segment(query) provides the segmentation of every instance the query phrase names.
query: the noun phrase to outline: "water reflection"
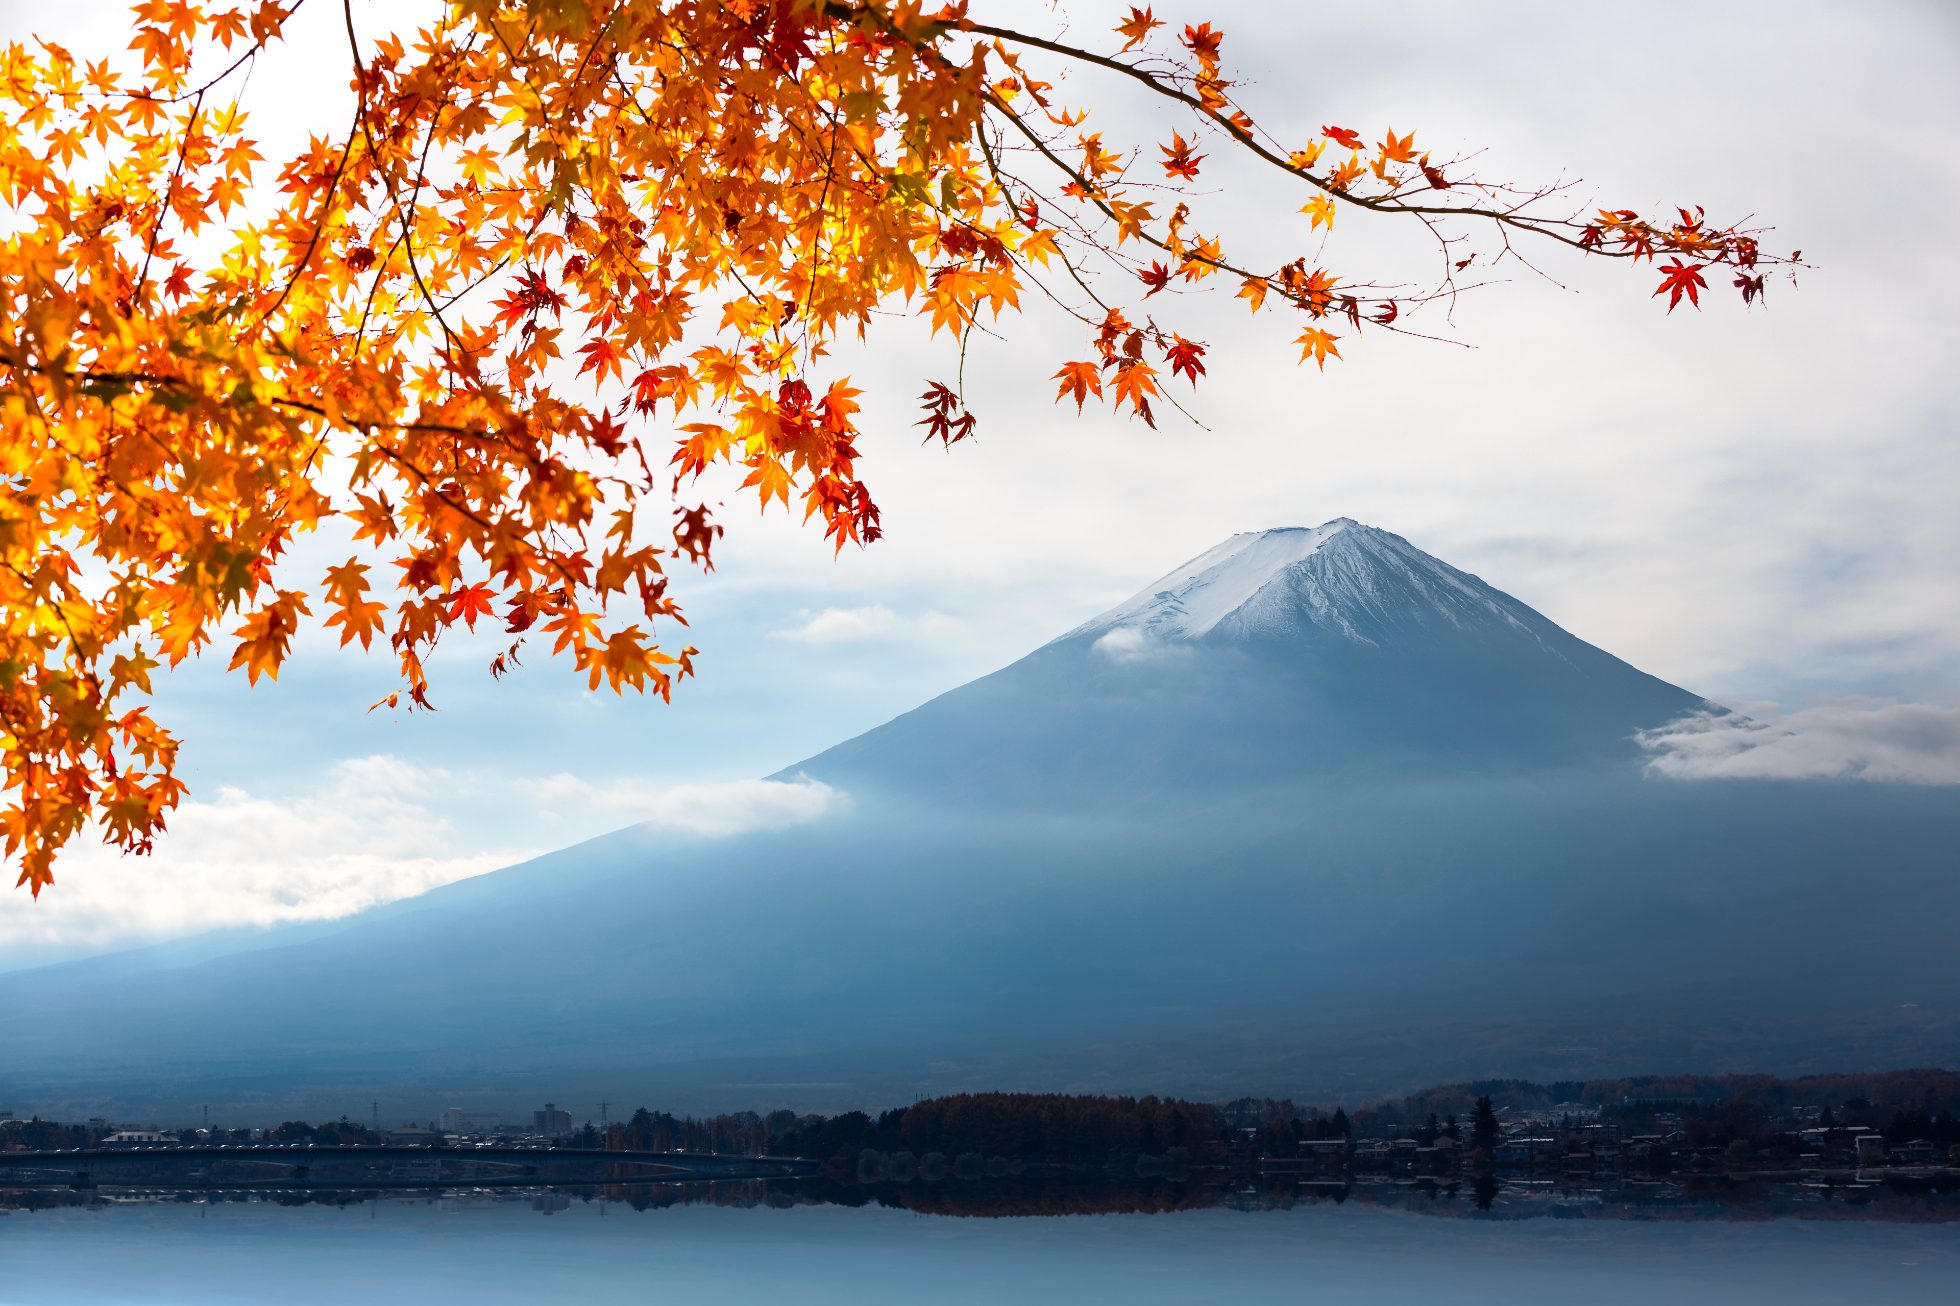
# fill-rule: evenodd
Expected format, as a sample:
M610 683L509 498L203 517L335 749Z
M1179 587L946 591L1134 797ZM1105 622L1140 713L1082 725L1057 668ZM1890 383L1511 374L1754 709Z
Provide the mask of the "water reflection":
M1448 1218L1484 1219L1735 1220L1819 1219L1905 1223L1960 1221L1960 1179L1894 1177L1867 1183L1766 1183L1712 1178L1609 1183L1537 1182L1483 1174L1462 1180L1325 1179L1215 1174L1118 1180L1088 1173L1027 1174L975 1181L858 1182L846 1177L479 1187L224 1189L122 1188L118 1189L0 1188L0 1212L170 1204L249 1204L290 1207L419 1204L457 1212L478 1208L557 1214L579 1205L622 1206L641 1212L692 1206L736 1208L873 1207L951 1218L1059 1217L1210 1210L1271 1211L1349 1203Z

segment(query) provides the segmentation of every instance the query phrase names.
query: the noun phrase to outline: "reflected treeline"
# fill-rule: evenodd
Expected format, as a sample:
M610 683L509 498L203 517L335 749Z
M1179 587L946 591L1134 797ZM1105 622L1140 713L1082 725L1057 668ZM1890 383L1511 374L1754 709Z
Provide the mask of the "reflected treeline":
M1831 1184L1761 1183L1717 1179L1599 1184L1532 1182L1486 1175L1460 1181L1363 1179L1301 1181L1298 1177L1213 1174L1118 1180L1083 1172L1031 1173L977 1181L859 1182L847 1177L447 1189L129 1190L0 1189L0 1212L165 1203L220 1205L239 1203L301 1207L406 1204L555 1213L598 1203L643 1212L694 1205L785 1209L803 1206L877 1207L955 1218L1012 1218L1176 1212L1203 1209L1278 1211L1353 1203L1435 1216L1478 1219L1763 1220L1792 1218L1922 1222L1960 1221L1960 1179L1896 1177L1870 1183Z

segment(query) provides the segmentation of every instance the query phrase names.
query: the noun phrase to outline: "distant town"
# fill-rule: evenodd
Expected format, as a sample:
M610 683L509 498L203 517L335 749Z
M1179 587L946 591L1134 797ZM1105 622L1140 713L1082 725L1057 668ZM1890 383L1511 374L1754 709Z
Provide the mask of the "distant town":
M1960 1072L1927 1069L1864 1076L1647 1078L1546 1084L1504 1081L1452 1085L1352 1109L1259 1098L1208 1104L1171 1098L989 1093L937 1097L872 1115L740 1111L699 1118L639 1108L615 1120L607 1102L588 1120L551 1101L517 1119L453 1107L428 1120L379 1127L379 1103L369 1103L369 1118L230 1127L205 1121L173 1127L100 1118L70 1124L0 1110L0 1185L389 1183L788 1177L818 1173L864 1184L969 1181L1043 1171L1130 1178L1179 1177L1202 1171L1327 1178L1380 1174L1452 1179L1464 1175L1720 1175L1789 1180L1894 1175L1947 1179L1960 1174Z

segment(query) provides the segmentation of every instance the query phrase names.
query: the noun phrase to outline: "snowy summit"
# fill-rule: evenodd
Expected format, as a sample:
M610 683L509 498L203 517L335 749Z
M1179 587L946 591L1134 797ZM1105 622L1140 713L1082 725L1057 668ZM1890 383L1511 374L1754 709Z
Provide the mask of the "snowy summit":
M1386 626L1399 625L1415 611L1457 627L1490 623L1529 629L1543 618L1475 577L1447 565L1394 534L1342 517L1312 528L1290 527L1237 534L1164 576L1128 600L1064 635L1062 640L1112 638L1112 644L1198 640L1216 632L1222 637L1290 634L1317 627L1362 644L1376 642Z

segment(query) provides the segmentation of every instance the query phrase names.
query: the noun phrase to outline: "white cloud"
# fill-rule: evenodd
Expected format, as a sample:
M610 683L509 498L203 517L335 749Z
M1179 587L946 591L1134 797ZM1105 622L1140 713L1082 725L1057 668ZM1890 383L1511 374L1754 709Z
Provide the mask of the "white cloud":
M956 619L932 611L909 619L880 604L847 608L828 608L804 616L797 624L769 632L772 638L788 642L823 646L895 641L928 642L956 634L961 626Z
M1156 661L1176 656L1186 651L1183 647L1153 638L1144 631L1135 627L1116 627L1097 639L1091 647L1094 652L1120 664Z
M596 785L566 773L538 783L539 796L560 798L586 810L696 836L724 837L752 830L773 830L817 820L846 802L844 792L804 776L788 782L753 780L704 784L663 785L632 777Z
M151 857L125 857L99 844L70 846L57 867L57 882L36 901L23 891L0 895L0 970L219 929L335 919L507 865L631 823L646 822L685 835L717 837L814 821L841 805L845 795L812 779L664 785L634 776L595 783L564 774L541 778L456 772L415 766L394 756L341 760L308 792L272 798L225 786L210 800L184 803Z
M1925 704L1889 703L1853 699L1828 702L1785 712L1772 705L1751 709L1750 715L1697 713L1640 735L1640 742L1652 755L1647 771L1668 778L1848 779L1930 785L1960 785L1960 710Z
M771 637L789 642L823 645L864 642L888 637L903 625L898 616L882 604L853 608L829 608L808 616L797 625L773 631Z

